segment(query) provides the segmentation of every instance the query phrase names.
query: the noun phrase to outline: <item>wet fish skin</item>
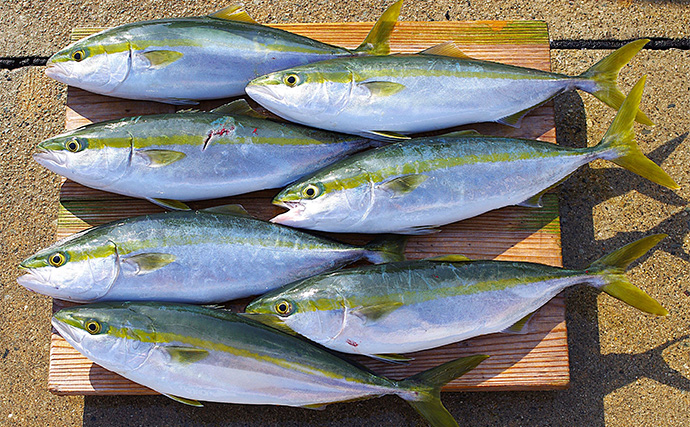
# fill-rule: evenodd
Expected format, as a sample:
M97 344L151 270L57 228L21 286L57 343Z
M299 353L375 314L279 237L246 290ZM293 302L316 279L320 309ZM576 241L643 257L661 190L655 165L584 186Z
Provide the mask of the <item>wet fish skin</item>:
M34 159L43 166L74 181L93 188L139 198L190 201L225 197L265 189L282 187L307 174L312 173L348 155L374 145L373 141L347 135L327 132L288 123L281 123L256 116L246 102L241 100L208 112L192 112L132 117L91 124L48 139L39 144Z
M497 122L517 127L525 113L563 92L578 89L591 93L617 110L625 97L615 85L618 72L649 40L630 42L579 76L572 76L463 57L445 44L438 49L411 55L392 55L381 57L338 58L283 70L259 77L247 85L246 92L251 98L275 114L294 122L329 130L372 137L398 139L407 135L481 122ZM638 109L637 120L646 124L653 123ZM458 56L436 55L437 50L443 53L450 50Z
M227 207L198 211L169 212L125 219L84 230L40 251L22 262L20 267L28 273L18 278L20 284L31 290L64 300L80 302L127 300L152 300L197 303L214 303L259 294L296 280L362 259L378 262L403 259L404 240L392 238L376 240L365 246L348 245L263 221L245 215L231 213Z
M477 336L509 330L513 325L520 329L524 320L564 289L579 283L595 287L647 313L664 316L669 314L660 304L629 282L623 273L628 265L656 245L666 235L652 235L627 245L600 259L582 270L560 268L535 263L482 260L453 261L454 256L347 269L311 277L263 295L246 307L247 314L269 325L291 330L327 347L341 352L379 357L394 353L409 353L445 345Z
M201 406L197 400L219 402L315 407L334 402L375 397L387 394L395 394L406 400L433 426L458 426L440 402L440 389L442 385L474 368L488 356L473 356L449 362L401 381L393 381L375 374L301 339L283 333L232 313L208 308L174 304L121 302L96 304L64 309L53 315L52 324L65 339L84 355L96 363L129 379L184 403Z
M269 72L338 56L350 56L360 54L387 54L389 37L402 5L400 1L387 10L362 45L354 51L330 45L299 35L255 23L241 8L232 6L205 17L163 19L131 23L108 29L71 44L49 58L45 72L50 77L63 83L100 94L124 98L156 101L173 104L195 104L198 100L223 98L243 95L246 84L252 79Z
M599 144L592 147L574 149L538 141L487 136L466 132L409 140L354 155L299 180L285 188L274 198L273 203L290 210L275 217L270 221L295 227L334 232L423 234L435 231L436 227L475 216L494 209L517 204L538 205L539 195L560 182L579 167L596 159L608 160L663 186L674 189L679 187L664 171L641 153L634 140L633 124L644 86L644 76L634 87Z

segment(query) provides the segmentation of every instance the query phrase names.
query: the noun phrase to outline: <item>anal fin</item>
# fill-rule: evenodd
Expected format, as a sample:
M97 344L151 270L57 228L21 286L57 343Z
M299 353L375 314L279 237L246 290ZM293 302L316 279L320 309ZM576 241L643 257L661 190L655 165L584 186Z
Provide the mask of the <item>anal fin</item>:
M202 405L198 400L184 398L170 394L162 393L165 396L180 403L182 403L186 405L197 407L203 407L203 403Z

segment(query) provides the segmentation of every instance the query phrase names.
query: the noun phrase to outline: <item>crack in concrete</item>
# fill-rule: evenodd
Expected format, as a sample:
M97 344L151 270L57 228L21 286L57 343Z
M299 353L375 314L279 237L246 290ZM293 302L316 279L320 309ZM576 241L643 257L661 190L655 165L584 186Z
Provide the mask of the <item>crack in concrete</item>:
M557 50L567 50L590 49L611 50L616 49L635 39L627 40L550 40L550 48ZM30 66L45 66L49 57L37 56L19 56L17 57L0 57L0 69L10 70ZM666 50L673 49L690 50L690 38L672 38L648 37L651 41L643 48L653 50Z

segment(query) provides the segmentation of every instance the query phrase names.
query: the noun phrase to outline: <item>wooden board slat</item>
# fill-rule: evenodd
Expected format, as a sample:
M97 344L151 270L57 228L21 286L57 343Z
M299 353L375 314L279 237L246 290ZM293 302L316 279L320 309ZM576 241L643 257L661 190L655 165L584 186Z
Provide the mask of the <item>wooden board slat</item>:
M414 354L415 359L409 366L391 365L361 357L355 359L379 373L395 378L403 378L456 357L485 352L492 356L475 370L446 386L443 390L519 390L564 388L569 382L567 338L564 317L564 300L558 297L538 311L531 323L529 333L518 335L494 334ZM490 212L479 217L442 227L442 233L410 238L405 252L409 259L417 259L444 254L461 253L476 259L524 260L562 266L557 196L548 193L543 209L512 207ZM415 52L446 41L454 41L467 53L474 57L545 70L550 70L548 31L545 23L530 21L501 21L497 22L401 22L396 27L391 42L392 52ZM155 394L152 390L133 383L90 362L52 331L48 388L56 394ZM143 201L87 188L66 179L61 186L58 239L88 227L126 217L163 211L158 207ZM66 128L71 129L88 123L134 115L171 112L183 108L151 102L132 101L100 96L70 86L67 99ZM334 23L330 24L284 24L277 27L329 43L351 48L360 44L373 23ZM465 126L489 134L531 138L552 142L556 141L553 108L550 103L531 112L523 121L522 128L512 128L491 124ZM229 198L189 203L196 208L239 202L253 215L268 220L283 210L269 203L278 190L269 190ZM347 234L334 237L343 241L361 243L370 240L368 236ZM75 29L72 38L77 39L99 30L94 28ZM201 108L212 108L228 100L202 102ZM55 300L54 311L70 304ZM241 309L241 302L234 308Z

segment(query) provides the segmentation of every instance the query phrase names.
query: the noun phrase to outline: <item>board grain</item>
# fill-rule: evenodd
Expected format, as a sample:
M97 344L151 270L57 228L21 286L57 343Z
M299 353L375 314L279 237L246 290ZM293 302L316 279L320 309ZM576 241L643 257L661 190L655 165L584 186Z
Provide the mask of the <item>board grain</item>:
M410 365L392 365L361 357L354 358L379 373L394 378L403 378L457 357L480 353L492 355L476 369L447 385L443 390L520 390L565 388L569 383L568 354L563 297L557 297L537 312L526 334L494 334L413 354L414 360ZM411 237L405 253L410 260L459 252L475 259L519 260L562 266L557 195L547 194L543 209L512 207L491 212L475 218L443 227L441 233ZM548 31L545 23L532 21L399 22L391 39L392 52L413 53L447 41L455 41L462 50L472 57L550 71L550 60ZM51 339L48 387L51 392L64 395L83 394L155 394L152 390L133 383L90 362L53 331ZM65 179L61 187L57 237L62 238L88 227L127 217L163 211L148 202L90 189ZM152 102L134 101L106 97L69 87L66 112L66 129L72 129L88 123L136 115L172 112L181 108ZM351 48L360 45L373 23L331 23L327 24L291 24L274 26L325 42ZM462 127L490 134L538 139L556 143L553 108L550 103L530 112L519 129L492 124L482 124ZM269 190L223 199L189 203L194 209L229 203L241 203L251 214L266 220L283 211L269 202L278 190ZM360 235L337 235L336 239L356 243L367 242L371 237ZM100 29L81 28L74 31L72 37L74 41ZM228 100L202 102L201 109L212 108ZM71 304L54 300L54 311ZM244 301L233 306L240 310Z

